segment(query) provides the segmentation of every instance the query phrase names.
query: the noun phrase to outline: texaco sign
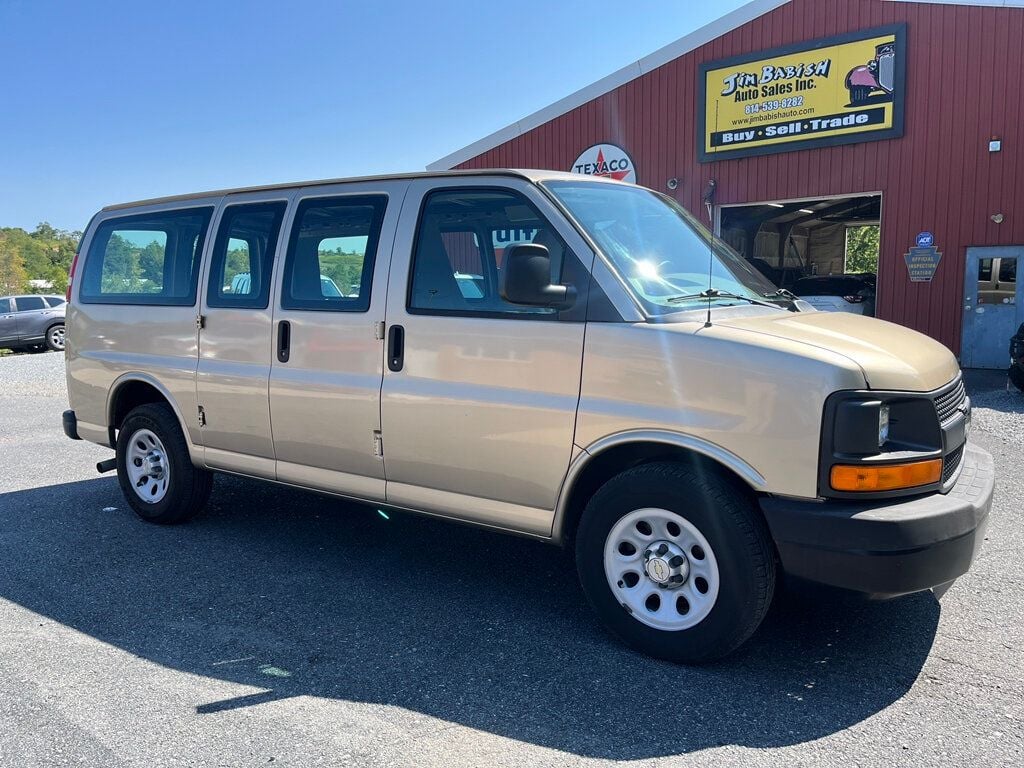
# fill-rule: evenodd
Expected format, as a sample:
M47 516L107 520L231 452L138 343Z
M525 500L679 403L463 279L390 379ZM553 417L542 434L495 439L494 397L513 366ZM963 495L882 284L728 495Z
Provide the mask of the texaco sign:
M590 147L580 154L570 169L572 173L604 177L633 183L637 182L635 168L631 157L621 148L611 144L598 144Z

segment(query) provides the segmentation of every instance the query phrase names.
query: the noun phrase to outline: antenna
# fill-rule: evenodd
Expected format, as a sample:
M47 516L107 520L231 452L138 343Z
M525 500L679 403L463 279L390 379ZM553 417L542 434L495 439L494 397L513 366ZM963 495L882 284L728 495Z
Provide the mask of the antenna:
M706 317L705 328L712 326L711 315L711 302L714 295L713 286L714 238L712 212L714 199L717 183L714 179L709 179L702 197L706 205L709 219L712 228L708 245L709 249L708 282L707 293L707 313Z
M711 239L708 243L708 318L705 322L705 328L711 328L711 302L712 298L715 294L713 286L714 282L713 273L715 266L715 232L711 231ZM708 184L703 191L702 198L708 208L708 219L711 223L712 229L716 225L712 214L712 208L715 203L715 190L719 183L713 178L708 180Z
M712 238L709 242L709 262L708 275L707 302L707 312L705 328L712 326L711 315L711 302L714 294L713 287L713 261L714 257L713 244L713 232Z

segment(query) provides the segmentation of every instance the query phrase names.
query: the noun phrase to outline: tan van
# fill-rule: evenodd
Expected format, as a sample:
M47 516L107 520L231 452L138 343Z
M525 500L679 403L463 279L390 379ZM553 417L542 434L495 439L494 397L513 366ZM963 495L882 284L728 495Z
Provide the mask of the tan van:
M945 584L966 572L981 542L994 484L992 458L967 441L971 413L956 360L941 344L900 326L849 314L817 312L775 288L671 199L635 185L539 171L486 171L367 178L215 192L107 207L90 223L73 270L66 354L71 410L63 414L66 433L116 449L100 469L115 469L128 503L147 521L176 524L199 513L210 494L213 472L228 472L574 546L583 589L603 623L631 645L655 656L692 663L725 655L750 637L766 613L780 572L874 595L893 596Z

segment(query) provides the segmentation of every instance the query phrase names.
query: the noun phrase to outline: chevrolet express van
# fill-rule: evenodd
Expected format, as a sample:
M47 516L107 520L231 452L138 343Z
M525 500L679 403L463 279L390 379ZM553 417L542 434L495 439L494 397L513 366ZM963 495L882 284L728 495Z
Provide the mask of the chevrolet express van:
M671 199L635 185L562 173L500 170L353 179L203 193L105 207L88 226L72 273L66 354L71 409L64 414L65 432L117 451L100 469L115 469L128 504L146 521L178 524L204 508L215 472L227 472L574 546L582 587L604 625L635 648L666 659L695 663L728 654L752 635L767 611L780 573L884 597L945 585L967 571L983 539L995 477L991 457L968 442L970 407L955 358L944 346L907 328L856 315L818 312L778 290Z

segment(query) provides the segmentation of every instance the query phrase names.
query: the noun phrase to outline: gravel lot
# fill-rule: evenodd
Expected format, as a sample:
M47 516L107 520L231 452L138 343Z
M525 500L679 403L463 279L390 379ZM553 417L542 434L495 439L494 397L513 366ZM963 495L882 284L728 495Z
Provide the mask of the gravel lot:
M97 476L92 466L111 451L62 437L59 418L66 402L62 355L0 357L0 719L0 765L177 766L280 765L469 766L580 765L619 760L651 765L1021 765L1024 761L1024 593L1021 572L1024 445L1024 394L1006 391L1001 375L971 376L976 441L995 454L1001 478L986 545L978 562L938 603L930 593L874 604L831 593L784 592L756 638L741 653L715 666L693 669L652 661L622 648L602 632L583 604L569 557L553 547L395 513L386 521L375 510L246 480L218 477L208 514L186 527L158 528L138 521L127 509L112 475Z

